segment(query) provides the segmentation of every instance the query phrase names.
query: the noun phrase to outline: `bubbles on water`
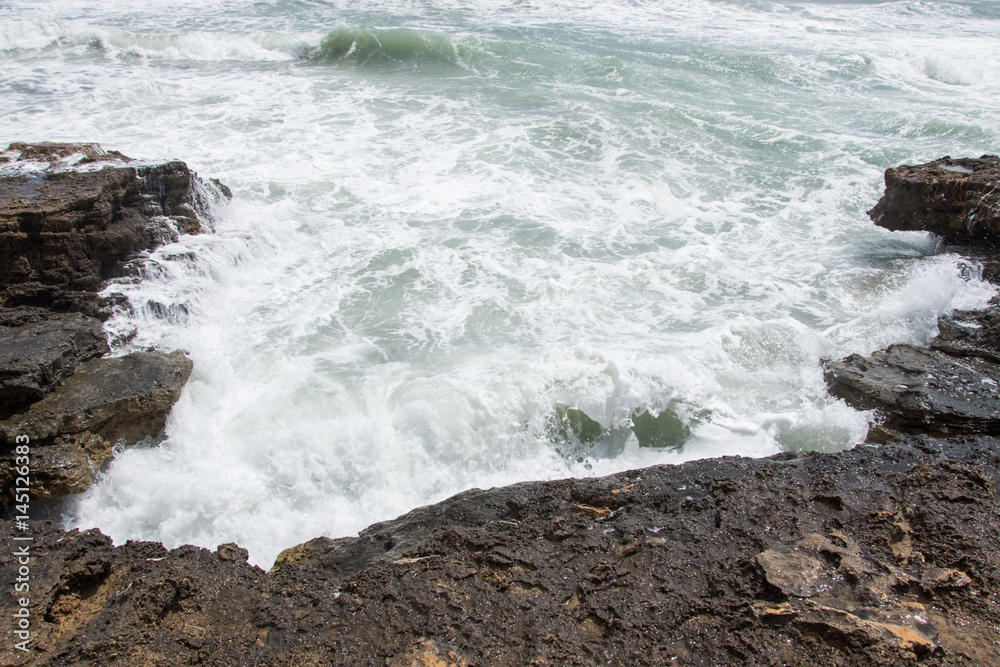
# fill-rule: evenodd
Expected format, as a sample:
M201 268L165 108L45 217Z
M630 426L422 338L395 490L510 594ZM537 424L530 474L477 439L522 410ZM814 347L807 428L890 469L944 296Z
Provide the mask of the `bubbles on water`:
M974 151L996 139L994 73L979 66L996 51L986 23L949 24L941 6L904 13L898 4L666 3L426 3L333 1L282 13L282 3L147 2L139 13L126 3L39 3L56 19L19 4L13 21L0 17L0 47L5 63L1 121L20 136L62 140L68 113L78 121L72 131L134 156L178 157L233 187L237 198L208 235L182 238L143 257L140 280L118 280L105 292L117 305L107 328L117 348L188 349L196 367L159 446L126 450L77 507L77 525L99 524L113 536L214 545L236 539L263 565L282 548L321 534L339 536L472 486L589 474L718 455L764 456L783 449L832 451L864 440L868 417L826 396L820 361L904 341L927 341L941 312L983 303L992 293L976 273L915 235L889 235L866 220L885 166L937 156L943 136L953 154Z

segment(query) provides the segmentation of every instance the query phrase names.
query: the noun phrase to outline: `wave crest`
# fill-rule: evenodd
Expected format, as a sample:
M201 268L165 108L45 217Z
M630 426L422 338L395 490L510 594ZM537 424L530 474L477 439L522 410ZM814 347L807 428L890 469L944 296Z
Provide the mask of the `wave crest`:
M343 63L363 67L374 67L378 68L419 65L458 66L457 48L447 36L405 28L371 29L358 26L342 26L333 30L322 40L319 50L314 59L323 62Z

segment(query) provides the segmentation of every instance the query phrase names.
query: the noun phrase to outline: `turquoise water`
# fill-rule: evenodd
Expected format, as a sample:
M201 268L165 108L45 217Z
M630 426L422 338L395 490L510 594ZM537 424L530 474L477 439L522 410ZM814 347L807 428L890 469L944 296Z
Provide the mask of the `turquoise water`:
M0 5L0 141L95 141L136 158L177 158L234 189L233 204L215 211L214 233L185 239L146 258L143 281L112 285L130 302L106 326L115 349L185 348L196 370L170 420L165 441L124 451L68 512L69 525L99 526L114 538L212 545L236 540L265 566L283 548L321 534L339 536L471 487L612 471L719 455L765 456L786 449L834 451L864 440L868 418L826 395L820 361L900 342L927 342L940 312L985 303L994 289L960 276L959 261L924 235L880 231L864 215L879 197L884 168L941 157L997 153L1000 134L1000 11L994 2L389 2L231 2L7 2Z

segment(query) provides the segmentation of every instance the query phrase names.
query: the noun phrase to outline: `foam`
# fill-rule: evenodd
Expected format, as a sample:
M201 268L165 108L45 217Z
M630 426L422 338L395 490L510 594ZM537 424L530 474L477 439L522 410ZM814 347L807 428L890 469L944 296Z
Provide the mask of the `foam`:
M71 509L69 525L99 526L114 538L214 545L235 540L250 549L252 561L266 566L281 549L319 535L341 536L471 487L614 471L720 455L763 456L785 450L835 451L864 440L868 417L827 396L820 361L900 343L929 341L940 313L983 305L995 291L921 235L878 230L863 213L880 194L882 171L893 164L985 152L1000 134L989 70L958 86L929 77L928 61L944 79L990 59L989 23L930 3L911 13L898 3L753 5L687 0L669 3L539 1L524 5L497 2L375 3L145 3L140 13L126 3L15 3L0 19L5 95L0 101L0 128L21 140L88 140L135 157L183 159L200 174L219 178L237 193L232 205L218 210L213 233L184 238L145 257L141 281L121 280L107 288L127 304L106 323L116 353L151 347L188 350L195 369L159 443L124 451ZM634 414L670 411L690 434L678 449L641 447L631 428ZM586 415L600 434L587 442L552 426L569 409ZM330 36L351 38L344 52L322 51Z

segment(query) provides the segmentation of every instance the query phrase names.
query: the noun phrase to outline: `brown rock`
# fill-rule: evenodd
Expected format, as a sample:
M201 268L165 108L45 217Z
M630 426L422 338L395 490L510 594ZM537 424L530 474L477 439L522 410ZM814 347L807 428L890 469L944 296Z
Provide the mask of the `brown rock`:
M935 233L951 242L995 244L1000 237L1000 157L985 155L978 159L967 158L957 159L946 157L921 165L890 168L885 173L885 194L869 214L875 223L890 230L927 231Z
M904 665L999 665L1000 613L993 594L1000 586L999 500L992 481L1000 467L1000 443L990 436L943 441L914 437L877 447L862 446L839 454L780 455L766 459L727 458L657 466L600 478L527 483L485 491L473 490L369 528L354 537L313 540L269 574L247 564L236 545L221 545L216 553L190 546L167 551L157 544L133 541L116 547L96 531L67 533L45 522L0 522L0 540L30 535L33 653L25 659L12 651L3 657L12 664L53 665L505 665L837 665L863 667ZM796 553L821 563L815 570L837 582L835 588L816 587L813 597L788 596L769 582L757 556L769 550L783 556ZM927 559L891 576L892 545L900 514L911 527L913 547ZM924 594L923 583L962 584L955 562L979 587L936 588L931 605L913 601ZM577 511L575 504L595 505L613 497L617 512L605 518ZM14 582L20 563L8 552L0 554L0 578ZM0 615L10 618L18 606L13 596L0 596ZM873 602L863 592L875 582L884 589L884 597ZM841 503L825 503L834 488Z
M180 161L154 164L135 161L95 144L41 143L13 143L0 154L0 466L0 479L5 500L12 494L14 444L28 438L31 445L31 495L35 499L79 493L89 486L92 474L112 455L112 443L128 444L159 433L191 370L191 362L181 353L142 352L115 359L94 359L109 350L99 319L108 314L97 293L106 279L123 274L128 260L184 233L199 233L212 203L232 195L219 181L203 182Z
M212 201L226 197L229 189L199 180L181 161L150 165L132 161L116 152L106 153L95 144L12 144L6 151L7 160L0 174L0 306L40 306L57 310L99 314L96 292L102 282L121 270L122 263L141 252L177 238L177 233L197 233Z
M130 444L162 432L168 412L178 398L192 368L190 360L180 351L168 354L153 352L138 352L122 357L92 359L86 362L56 390L27 409L0 422L0 443L5 443L4 454L0 455L0 481L6 489L11 488L14 474L13 448L17 439L27 437L32 445L32 494L35 499L81 492L89 487L90 477L111 455L111 443Z

